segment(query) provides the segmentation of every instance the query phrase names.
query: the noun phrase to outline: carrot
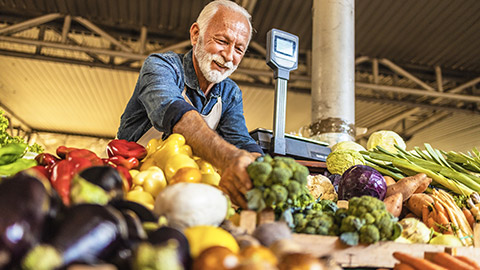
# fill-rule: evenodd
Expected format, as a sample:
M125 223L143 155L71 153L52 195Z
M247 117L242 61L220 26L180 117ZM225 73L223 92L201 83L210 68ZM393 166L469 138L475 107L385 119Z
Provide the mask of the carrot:
M445 252L436 252L432 259L433 262L441 266L445 267L449 269L462 270L475 270L475 268L467 263L464 262Z
M444 270L448 269L431 262L425 259L418 258L413 256L406 253L400 252L399 253L398 251L393 253L393 257L401 262L409 265L415 269L430 270Z
M437 211L435 219L436 223L437 223L443 226L441 228L442 233L451 234L453 233L452 229L450 225L450 222L447 217L443 212Z
M445 208L441 203L435 202L434 204L435 209L439 212L443 213L444 215L448 215L448 214L445 209ZM433 200L435 201L435 199Z
M422 219L423 223L425 223L426 224L428 219L429 209L428 211L428 206L424 205L422 205Z
M475 219L471 211L465 207L464 208L463 206L462 211L466 218L471 228L473 229L474 223L475 223Z
M456 258L470 265L476 269L480 269L480 265L477 264L477 262L465 256L453 256Z
M383 176L386 182L387 186L391 185L396 183L396 182L392 177L388 176Z
M406 206L411 212L420 217L422 214L422 205L424 205L428 206L434 202L433 198L429 195L424 193L418 193L411 195L411 196L406 203Z
M416 269L411 266L405 263L395 263L393 270L414 270Z
M392 215L396 217L400 216L402 209L403 200L403 196L402 193L397 193L385 198L384 201L386 208L387 212L388 210Z
M426 177L421 183L418 187L414 192L415 193L421 193L425 192L425 191L428 187L431 184L432 180L430 177Z
M470 246L473 245L473 241L469 236L473 235L473 231L468 222L465 216L460 209L456 204L452 196L444 191L439 189L438 191L434 190L433 195L436 200L436 202L440 202L444 207L447 212L452 225L457 228L456 232L456 236L461 239L462 243L466 246Z
M425 173L421 173L413 176L404 177L394 184L387 186L386 198L387 197L396 193L401 192L403 196L403 200L405 201L409 199L412 195L427 177Z

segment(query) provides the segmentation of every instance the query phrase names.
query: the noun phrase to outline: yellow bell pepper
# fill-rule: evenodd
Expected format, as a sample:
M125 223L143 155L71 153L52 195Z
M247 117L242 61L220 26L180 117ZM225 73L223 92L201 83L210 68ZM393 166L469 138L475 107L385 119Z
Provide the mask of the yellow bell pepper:
M192 150L190 146L185 146L185 138L180 134L174 133L168 137L158 149L152 156L155 160L155 164L162 169L164 169L167 162L170 157L180 154L184 154L192 157Z
M162 144L164 142L160 139L151 139L145 147L147 151L147 155L144 159L144 160L148 158L154 153L155 153Z
M134 188L140 186L146 192L152 195L154 199L166 186L167 182L164 173L158 166L152 166L147 169L139 172L133 177L132 181Z
M171 156L166 162L164 170L167 181L169 181L175 174L180 168L187 167L199 168L196 162L192 158L185 154L176 154L178 155Z
M134 189L128 192L127 192L125 196L126 200L132 201L141 204L146 207L150 210L154 210L154 206L155 200L151 194L145 191L138 189Z
M216 173L216 170L214 166L208 162L200 158L198 158L194 160L196 161L196 162L199 167L202 174L211 174Z

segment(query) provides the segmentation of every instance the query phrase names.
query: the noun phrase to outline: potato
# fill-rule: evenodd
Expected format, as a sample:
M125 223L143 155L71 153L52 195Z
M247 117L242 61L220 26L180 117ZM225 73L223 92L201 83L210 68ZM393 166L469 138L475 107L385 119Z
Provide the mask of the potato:
M422 216L422 209L423 205L424 205L428 206L434 202L433 198L429 195L424 193L414 193L408 200L406 204L406 207L413 213L417 216L420 217Z
M389 211L392 215L396 217L400 216L400 215L402 211L403 197L402 193L395 193L397 194L389 195L391 196L385 198L384 201L387 211Z

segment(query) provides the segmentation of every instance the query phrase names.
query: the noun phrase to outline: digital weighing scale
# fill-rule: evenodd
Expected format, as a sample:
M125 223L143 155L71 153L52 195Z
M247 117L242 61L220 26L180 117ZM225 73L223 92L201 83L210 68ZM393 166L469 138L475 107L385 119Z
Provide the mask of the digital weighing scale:
M267 53L266 60L267 64L274 72L274 79L276 79L275 96L274 121L274 127L273 131L262 129L257 129L250 132L250 134L257 142L265 152L274 155L290 156L296 159L317 161L321 161L325 162L328 155L331 151L328 147L328 143L321 142L293 135L285 134L286 105L287 93L287 85L290 71L298 69L298 58L299 40L297 36L277 29L271 29L267 34Z

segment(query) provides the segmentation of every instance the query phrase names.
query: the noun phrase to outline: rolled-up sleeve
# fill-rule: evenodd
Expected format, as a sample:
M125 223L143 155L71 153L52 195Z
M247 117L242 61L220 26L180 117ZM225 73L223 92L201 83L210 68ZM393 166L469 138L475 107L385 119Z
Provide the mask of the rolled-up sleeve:
M140 88L141 88L138 98L145 108L148 116L152 124L157 130L170 134L174 126L187 111L196 110L193 106L186 102L182 95L184 84L183 71L178 68L182 65L175 65L173 61L179 61L174 54L168 55L163 55L153 54L148 57L143 65L139 75Z
M217 131L224 139L230 143L235 145L239 148L251 152L257 152L263 154L261 147L255 142L248 132L244 116L242 96L242 92L236 87L235 91L232 91L232 100L224 105L228 105L223 114L220 121Z

